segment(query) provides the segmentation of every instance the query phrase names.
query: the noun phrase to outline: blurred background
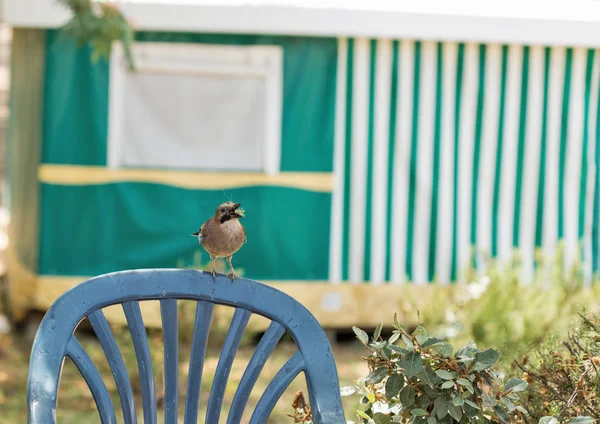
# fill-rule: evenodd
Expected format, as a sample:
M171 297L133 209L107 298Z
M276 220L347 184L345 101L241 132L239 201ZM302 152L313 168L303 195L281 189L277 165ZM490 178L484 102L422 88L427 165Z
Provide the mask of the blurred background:
M63 292L92 276L120 270L159 267L208 269L210 258L191 235L224 200L242 203L249 242L233 258L237 273L284 290L312 310L332 341L342 386L351 385L368 371L350 327L374 328L381 322L389 333L396 312L402 325L412 328L422 319L430 333L459 345L473 339L480 348L497 347L503 352L501 363L506 372L525 349L541 345L549 334L566 335L579 312L598 310L598 272L600 268L600 107L600 3L591 0L540 2L442 2L172 1L3 0L0 33L0 175L2 191L0 215L0 407L7 422L26 422L25 391L30 344L45 311ZM99 422L92 397L73 365L66 363L57 415L62 423ZM213 323L201 402L204 406L232 311L218 307ZM162 388L162 343L158 302L143 302L143 315L148 328L159 393ZM253 316L233 369L224 409L267 323ZM135 357L121 310L108 308L107 315L121 347L139 401ZM182 397L185 393L188 351L193 324L193 305L181 301ZM293 340L283 340L250 398L255 403L269 380L294 351ZM108 381L111 373L92 332L83 324L81 339ZM271 422L293 422L287 416L294 392L307 389L298 377L276 408ZM359 399L344 397L347 418L352 419ZM109 391L118 398L113 382Z

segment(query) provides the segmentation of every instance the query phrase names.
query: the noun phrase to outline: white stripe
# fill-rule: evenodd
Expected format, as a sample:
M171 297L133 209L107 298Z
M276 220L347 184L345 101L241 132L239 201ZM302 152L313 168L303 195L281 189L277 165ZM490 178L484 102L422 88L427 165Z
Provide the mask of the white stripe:
M332 194L331 223L329 262L329 281L336 284L342 281L342 257L343 235L344 197L344 185L345 149L346 101L347 55L347 39L341 37L338 41L337 73L336 90L335 121L334 150L333 166L334 180L334 188Z
M586 191L585 220L584 236L585 268L585 281L588 286L592 283L593 273L593 247L592 245L594 217L593 215L596 171L598 164L595 163L596 149L598 148L596 139L598 102L598 94L600 78L600 51L596 50L594 56L592 75L590 99L590 106L588 114L588 169Z
M491 244L494 190L498 139L499 112L501 88L502 56L502 46L497 44L489 44L487 48L485 73L486 77L485 81L486 87L484 103L482 137L481 143L478 192L477 197L478 201L477 208L477 252L484 258L489 258L491 254ZM483 261L477 261L479 265Z
M551 61L549 73L548 113L547 120L547 136L546 163L543 228L543 244L544 254L547 260L553 259L556 253L558 238L558 181L559 157L563 94L565 70L566 50L562 47L554 47L551 51Z
M573 53L569 113L565 170L563 208L564 206L564 232L565 260L566 270L570 271L572 265L581 258L579 246L579 207L582 157L583 122L586 61L586 48L574 48Z
M364 279L364 257L366 197L367 157L368 147L369 95L370 61L370 43L368 39L356 38L354 45L354 62L353 66L354 74L353 84L352 137L351 174L350 212L349 280L353 283L361 283Z
M374 108L375 112L374 123L373 187L371 256L370 260L371 268L370 282L376 285L385 281L386 254L388 174L389 134L391 85L393 44L391 40L379 40L377 43Z
M521 270L522 281L530 283L534 275L535 251L535 241L538 193L542 119L543 121L544 93L544 47L535 46L530 48L529 55L529 62L528 97L527 106L524 160L523 165L520 217L515 217L520 220L519 248L522 255Z
M413 282L417 284L424 284L429 281L428 276L430 233L430 223L432 192L432 169L433 147L436 112L435 103L436 97L437 43L430 41L421 43L421 54L419 105L418 150L416 172L416 177L413 246L413 268Z
M472 179L474 142L477 106L478 84L479 48L477 44L470 43L465 46L465 58L463 74L463 78L459 140L458 171L457 244L457 265L458 279L463 282L466 276L465 270L469 267L471 255L470 231L471 227Z
M458 45L452 42L444 42L443 46L442 107L442 122L440 146L440 167L438 189L439 194L438 209L438 220L436 254L436 273L438 282L443 285L451 282L452 243L453 225L454 150L454 130L456 86L456 73Z
M516 167L518 151L518 136L522 75L522 58L523 50L521 45L510 45L508 53L507 86L506 86L503 151L502 159L499 214L498 237L498 254L500 262L506 262L512 259L513 248L514 215L516 172Z
M398 104L396 122L396 147L394 155L393 186L393 212L391 250L391 281L397 284L406 280L406 233L407 224L408 184L410 165L412 122L412 102L414 94L414 42L402 40L399 49Z

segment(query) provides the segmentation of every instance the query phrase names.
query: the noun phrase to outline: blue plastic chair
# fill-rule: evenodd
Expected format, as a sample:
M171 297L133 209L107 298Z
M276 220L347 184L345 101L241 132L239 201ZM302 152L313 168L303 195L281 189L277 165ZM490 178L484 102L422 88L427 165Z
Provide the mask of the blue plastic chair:
M315 424L345 424L341 401L337 372L331 349L323 329L309 311L291 297L269 286L242 278L233 281L221 275L214 282L211 275L202 271L158 269L126 271L103 275L89 280L64 293L50 308L39 327L32 348L28 381L28 411L30 424L56 423L57 394L64 357L69 357L80 371L92 393L103 424L116 422L115 411L107 389L96 367L73 333L79 323L87 317L101 344L115 379L126 424L137 423L131 384L120 351L101 308L121 303L129 327L137 359L140 378L144 423L157 424L156 392L147 338L139 304L142 300L160 300L164 345L165 404L164 423L178 423L178 320L177 299L197 300L197 304L185 404L184 424L197 423L202 372L214 304L227 305L236 308L220 355L208 401L205 424L218 424L230 369L247 323L253 312L272 320L256 348L235 393L226 424L239 423L253 387L266 361L285 332L289 332L297 344L298 350L272 379L253 412L250 424L265 423L280 396L298 374L304 371Z

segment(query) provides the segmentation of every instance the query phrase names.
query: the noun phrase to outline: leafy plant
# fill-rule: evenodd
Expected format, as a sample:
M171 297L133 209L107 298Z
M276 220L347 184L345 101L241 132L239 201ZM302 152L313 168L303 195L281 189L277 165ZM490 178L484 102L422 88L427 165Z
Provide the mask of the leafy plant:
M389 339L381 338L382 325L378 326L371 338L361 329L353 327L354 333L371 354L365 358L370 371L367 377L358 381L356 388L343 390L345 395L356 391L362 395L361 402L365 407L356 412L363 423L385 424L393 422L408 423L488 423L497 422L508 423L526 411L517 405L519 399L518 393L527 389L527 382L518 378L511 378L503 384L494 366L500 357L496 349L479 350L472 342L456 352L451 344L438 338L429 336L422 323L410 334L400 326L395 314L394 319L394 331Z
M96 61L101 58L108 59L113 41L120 41L123 46L129 69L134 72L135 66L131 48L134 37L134 31L127 20L112 1L80 0L57 0L62 4L68 7L74 15L60 30L81 44L89 43L93 50L91 60Z
M560 341L558 337L552 337L538 350L533 354L525 356L515 364L533 388L522 396L523 406L532 418L542 417L545 423L567 422L572 423L592 423L600 419L600 316L591 314L587 315L581 313L578 324L564 341Z

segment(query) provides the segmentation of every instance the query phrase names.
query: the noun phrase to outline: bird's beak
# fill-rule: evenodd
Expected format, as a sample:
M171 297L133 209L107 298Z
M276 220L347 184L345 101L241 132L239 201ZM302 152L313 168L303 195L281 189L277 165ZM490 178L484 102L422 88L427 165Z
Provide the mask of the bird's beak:
M191 234L191 236L197 237L199 233L200 232L196 232L196 233Z
M230 211L229 215L234 218L240 218L244 216L236 212L241 205L241 204L237 203L239 204L234 204L231 210Z

